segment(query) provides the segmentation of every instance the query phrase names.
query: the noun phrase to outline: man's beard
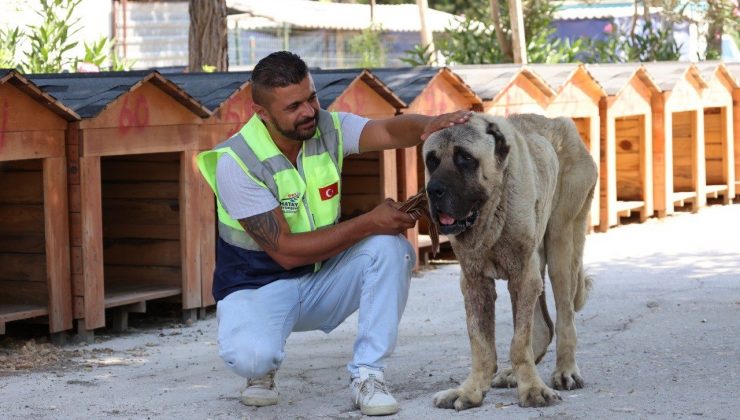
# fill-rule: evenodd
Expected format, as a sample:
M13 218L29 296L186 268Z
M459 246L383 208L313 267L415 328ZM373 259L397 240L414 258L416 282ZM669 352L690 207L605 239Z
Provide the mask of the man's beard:
M296 141L305 141L313 138L316 132L318 125L318 119L319 113L317 112L315 116L299 121L289 130L285 129L276 123L275 126L278 132L286 138ZM314 125L311 129L307 130L301 130L297 127L312 121L313 121Z

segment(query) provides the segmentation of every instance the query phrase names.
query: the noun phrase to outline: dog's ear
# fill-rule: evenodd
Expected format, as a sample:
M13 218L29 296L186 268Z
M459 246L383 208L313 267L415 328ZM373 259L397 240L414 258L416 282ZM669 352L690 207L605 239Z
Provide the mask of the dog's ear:
M494 151L498 161L502 163L508 154L510 148L505 137L496 124L492 122L489 122L486 131L487 134L493 136L495 143L495 151Z

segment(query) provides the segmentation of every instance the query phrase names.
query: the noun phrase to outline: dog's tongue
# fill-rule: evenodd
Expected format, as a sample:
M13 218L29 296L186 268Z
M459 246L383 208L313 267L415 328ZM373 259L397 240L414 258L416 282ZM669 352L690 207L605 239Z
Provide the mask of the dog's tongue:
M445 225L451 225L455 223L455 219L447 214L442 212L438 212L438 216L440 224Z

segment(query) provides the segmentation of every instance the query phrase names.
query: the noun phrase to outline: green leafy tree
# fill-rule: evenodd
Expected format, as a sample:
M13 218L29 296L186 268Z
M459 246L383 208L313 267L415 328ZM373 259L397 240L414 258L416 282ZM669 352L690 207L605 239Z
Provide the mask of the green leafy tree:
M105 64L110 63L109 69L116 70L130 69L134 62L121 59L111 52L111 41L106 36L91 44L84 43L85 52L82 57L72 56L72 50L78 45L78 41L72 41L73 36L81 30L79 19L73 17L75 9L79 6L82 0L39 0L41 8L35 12L43 19L39 25L28 25L23 31L19 28L0 30L0 67L16 68L26 73L56 73L65 70L75 71L83 63L88 63L93 70L105 69ZM29 51L22 53L23 58L17 62L17 46L25 41L29 46Z
M461 64L473 64L513 62L513 55L511 45L511 26L509 18L508 0L474 0L469 2L453 1L455 7L463 7L455 10L462 13L464 17L460 19L458 27L449 27L436 43L441 53L449 62ZM523 7L525 17L524 28L529 62L561 62L573 59L583 48L583 41L575 41L559 40L554 37L555 29L552 24L554 14L558 7L556 3L543 0L524 0ZM491 9L492 5L498 7L498 20L495 19ZM495 28L501 28L501 33L497 35ZM443 7L441 2L430 2Z
M363 30L360 34L353 37L349 40L349 49L352 54L362 56L359 66L364 67L381 67L385 65L385 50L381 42L380 36L382 28L377 26L371 26Z
M16 67L16 60L15 62L16 51L19 40L22 36L19 27L12 30L5 30L0 27L0 68L12 68Z

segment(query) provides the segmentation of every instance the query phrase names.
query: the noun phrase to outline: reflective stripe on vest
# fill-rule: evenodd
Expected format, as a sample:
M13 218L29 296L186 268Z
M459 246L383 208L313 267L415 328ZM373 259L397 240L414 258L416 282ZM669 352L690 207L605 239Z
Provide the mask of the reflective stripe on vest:
M269 190L278 200L292 233L306 232L334 224L340 217L341 168L343 161L343 141L338 114L320 110L317 136L303 143L300 159L297 170L274 144L265 126L256 114L238 133L212 150L198 154L198 165L201 172L217 196L219 235L228 244L249 250L262 251L261 247L246 233L238 221L231 218L221 204L216 184L216 170L218 159L224 154L229 154L257 184ZM315 270L321 266L316 263Z

